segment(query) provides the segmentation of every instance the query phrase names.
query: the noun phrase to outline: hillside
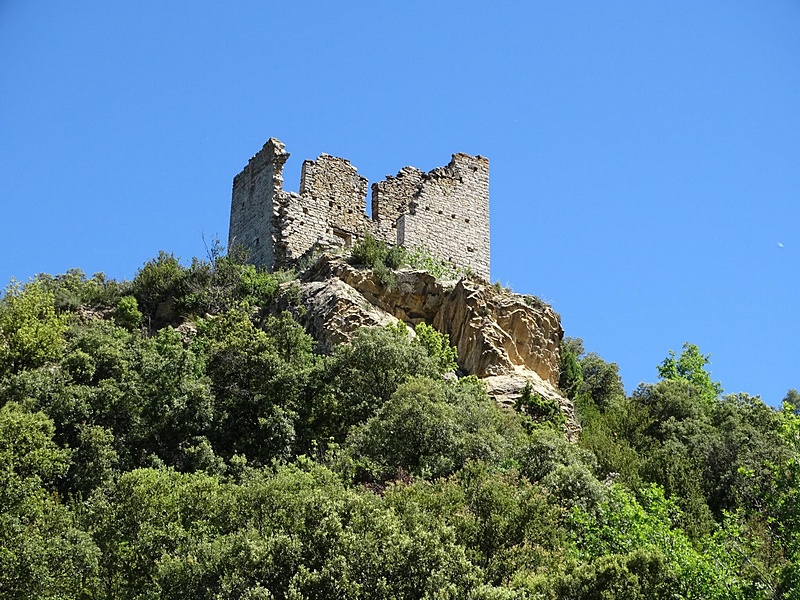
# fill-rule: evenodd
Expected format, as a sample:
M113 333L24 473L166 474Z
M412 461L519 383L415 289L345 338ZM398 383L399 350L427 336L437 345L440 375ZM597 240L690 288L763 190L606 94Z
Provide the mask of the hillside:
M348 257L318 256L296 271L265 272L216 250L187 267L165 252L144 265L130 283L72 271L7 287L0 309L0 598L403 598L542 599L639 598L796 598L800 592L800 496L799 394L791 389L781 410L769 408L757 397L724 394L705 369L709 359L690 343L658 365L659 379L626 396L615 365L590 352L575 338L563 338L559 316L544 303L451 270L424 255L392 249L367 238Z

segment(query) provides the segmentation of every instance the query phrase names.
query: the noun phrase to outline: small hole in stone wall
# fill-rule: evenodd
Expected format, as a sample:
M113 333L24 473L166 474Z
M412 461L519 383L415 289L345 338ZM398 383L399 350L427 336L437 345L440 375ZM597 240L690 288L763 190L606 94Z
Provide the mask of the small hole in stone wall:
M329 207L332 208L334 207L334 202L332 201L329 202Z
M260 238L256 238L255 240L255 244L253 245L258 246L260 242Z
M469 218L465 218L465 223L469 224L470 223L470 219Z
M455 219L456 217L455 213L454 215L453 213L451 216L452 219Z
M302 208L303 214L308 214L308 210L307 208L303 208L303 210Z
M443 211L441 210L439 210L437 211L439 215L442 215L443 213Z

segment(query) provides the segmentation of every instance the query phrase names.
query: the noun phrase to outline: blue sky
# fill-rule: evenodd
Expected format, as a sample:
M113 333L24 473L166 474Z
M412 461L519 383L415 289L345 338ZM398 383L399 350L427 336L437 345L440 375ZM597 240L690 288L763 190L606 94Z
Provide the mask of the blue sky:
M347 158L372 182L411 164L426 170L446 164L454 151L486 155L491 163L492 278L520 292L540 295L560 312L567 335L584 338L586 348L619 365L627 390L656 379L656 364L688 340L712 355L711 374L729 392L745 391L776 405L790 387L800 387L800 282L800 4L795 1L547 2L273 2L52 2L0 0L0 282L77 268L126 280L162 248L187 260L205 254L203 236L226 239L232 178L270 136L281 139L292 154L285 171L286 189L297 189L301 162L325 152Z

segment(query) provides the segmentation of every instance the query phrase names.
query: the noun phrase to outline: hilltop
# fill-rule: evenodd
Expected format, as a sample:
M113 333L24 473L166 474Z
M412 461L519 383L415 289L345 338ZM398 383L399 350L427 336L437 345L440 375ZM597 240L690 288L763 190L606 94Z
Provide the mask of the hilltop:
M309 255L296 269L268 272L213 246L208 260L195 259L188 267L166 252L146 263L129 283L73 271L9 286L0 304L0 589L9 598L600 598L789 598L797 588L799 477L797 393L791 390L780 412L744 394L724 396L705 368L708 358L690 343L659 365L660 380L626 395L615 364L585 351L579 339L564 338L558 315L542 301L504 289L418 251L390 247L367 235L344 254Z

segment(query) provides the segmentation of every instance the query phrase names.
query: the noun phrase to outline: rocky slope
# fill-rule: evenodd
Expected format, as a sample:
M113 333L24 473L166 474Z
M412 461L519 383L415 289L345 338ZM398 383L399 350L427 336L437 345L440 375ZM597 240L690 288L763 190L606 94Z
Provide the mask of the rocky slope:
M519 295L475 279L452 281L438 280L426 271L403 269L394 272L396 284L385 287L373 270L357 268L338 258L324 255L295 282L285 283L284 303L303 306L298 318L320 343L320 350L329 351L337 344L347 341L359 327L380 325L399 320L410 326L424 322L449 335L451 343L457 347L460 367L465 374L474 374L486 382L490 395L504 405L511 406L528 383L538 395L557 401L567 419L565 435L572 440L579 431L571 402L561 395L557 387L560 362L560 345L563 335L559 315L549 306L533 297Z

